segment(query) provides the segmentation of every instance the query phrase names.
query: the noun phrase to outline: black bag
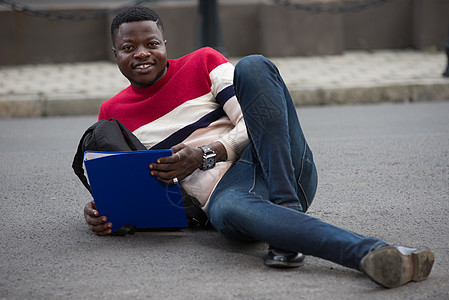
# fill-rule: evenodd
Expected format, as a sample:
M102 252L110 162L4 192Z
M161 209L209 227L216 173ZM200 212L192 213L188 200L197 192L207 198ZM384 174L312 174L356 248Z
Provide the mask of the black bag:
M83 184L91 194L91 189L85 174L83 167L83 160L84 152L88 150L93 151L104 151L108 152L121 151L126 151L147 150L145 146L139 141L135 135L131 132L120 122L114 119L108 120L100 120L87 129L81 138L72 165L73 170ZM183 202L185 209L188 222L190 227L199 226L205 228L209 227L209 221L205 213L201 208L197 199L189 195L181 188Z
M108 120L100 120L88 128L83 135L79 143L72 165L75 173L87 189L91 192L91 190L87 179L84 174L83 161L84 152L88 150L95 151L105 151L109 152L120 151L126 151L147 150L145 146L120 122L114 119Z

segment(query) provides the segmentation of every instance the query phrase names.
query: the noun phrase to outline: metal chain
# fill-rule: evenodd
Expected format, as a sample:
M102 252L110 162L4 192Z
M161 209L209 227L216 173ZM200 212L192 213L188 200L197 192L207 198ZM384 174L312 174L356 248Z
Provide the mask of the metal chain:
M160 0L135 0L126 5L117 8L107 9L102 9L94 10L90 12L80 11L62 12L34 9L29 6L10 0L0 0L0 5L4 5L15 11L21 12L29 15L46 18L54 20L66 20L79 21L89 19L93 19L115 14L127 7L142 4L146 2L157 2ZM287 0L272 0L275 4L284 6L290 8L298 9L314 13L339 13L359 11L362 10L394 1L395 0L357 0L347 4L341 3L330 3L326 4L322 3L316 3L304 4Z
M306 4L295 2L288 0L272 0L275 4L280 5L291 8L302 10L313 13L327 13L336 14L341 13L358 11L362 10L376 6L386 4L395 0L362 0L354 1L346 4L339 1L341 3L326 3L328 4L320 3L314 3Z
M8 6L11 10L38 17L42 17L47 18L53 20L61 20L82 21L82 20L99 18L110 15L113 15L125 8L141 4L147 2L156 2L160 0L135 0L126 5L117 8L107 9L97 9L89 12L83 11L74 11L68 12L54 11L34 9L29 6L19 3L15 1L7 0L0 0L0 5L4 5Z

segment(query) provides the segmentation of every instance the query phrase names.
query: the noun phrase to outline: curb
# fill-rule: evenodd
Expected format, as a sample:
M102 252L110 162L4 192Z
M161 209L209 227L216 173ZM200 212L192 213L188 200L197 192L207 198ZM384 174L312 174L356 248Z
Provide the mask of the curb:
M22 118L39 117L62 116L89 115L94 115L98 114L100 104L114 95L112 94L98 94L94 95L90 94L52 94L51 96L42 94L41 95L29 94L17 95L5 97L0 97L0 119L5 118Z
M449 100L449 84L442 83L422 84L411 84L385 85L360 87L332 88L323 89L319 88L313 90L295 89L289 89L295 106L333 105L360 104L391 103L403 103L429 101L442 100Z
M393 103L404 103L443 100L449 100L449 84L445 83L438 83L420 84L413 83L409 84L385 85L359 87L331 88L319 88L309 89L289 87L293 102L297 107L304 106L337 105L358 104ZM11 118L47 117L62 116L91 115L96 115L102 102L112 97L114 93L101 92L97 93L52 93L51 95L45 94L15 94L17 95L0 96L0 119Z

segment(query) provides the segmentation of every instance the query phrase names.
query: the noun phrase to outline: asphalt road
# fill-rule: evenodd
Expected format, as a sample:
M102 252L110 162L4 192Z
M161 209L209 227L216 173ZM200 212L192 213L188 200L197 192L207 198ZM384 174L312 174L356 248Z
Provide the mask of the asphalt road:
M0 299L449 299L449 101L424 103L301 108L299 114L304 130L315 156L319 172L319 188L309 214L364 235L376 236L392 243L433 249L436 257L435 266L428 280L389 290L379 287L360 273L314 257L308 257L305 267L291 270L278 270L265 267L262 259L267 249L263 243L246 243L227 240L215 231L187 230L172 232L138 233L124 237L97 237L89 231L83 220L82 211L84 204L90 200L89 195L71 170L71 161L82 132L95 121L95 116L81 117L0 120L0 225L3 230L0 241Z

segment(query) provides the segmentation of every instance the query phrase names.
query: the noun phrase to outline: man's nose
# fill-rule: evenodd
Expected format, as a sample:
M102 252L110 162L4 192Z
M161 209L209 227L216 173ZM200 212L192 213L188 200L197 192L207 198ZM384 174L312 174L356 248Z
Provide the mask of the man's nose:
M144 47L139 47L141 48L138 48L134 56L134 57L139 58L145 58L151 55L150 51Z

